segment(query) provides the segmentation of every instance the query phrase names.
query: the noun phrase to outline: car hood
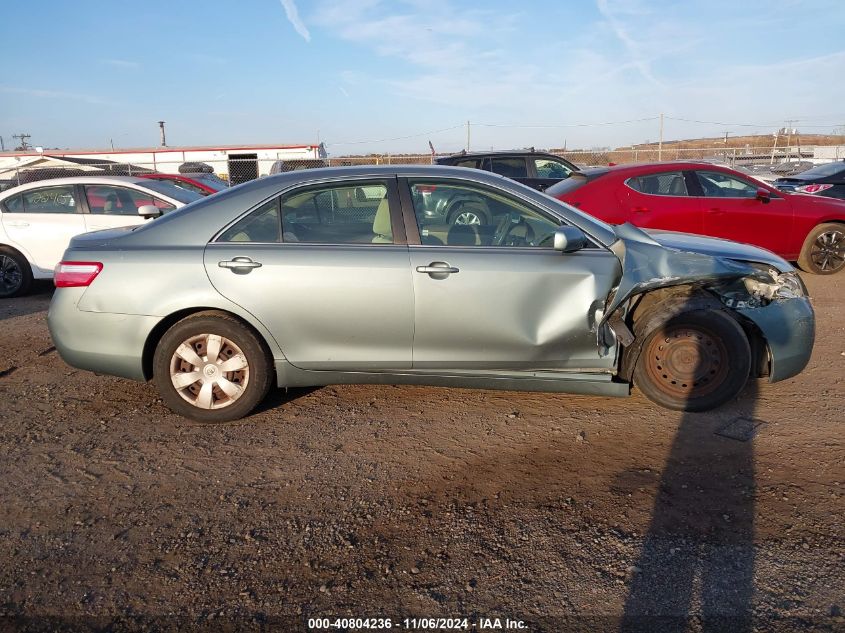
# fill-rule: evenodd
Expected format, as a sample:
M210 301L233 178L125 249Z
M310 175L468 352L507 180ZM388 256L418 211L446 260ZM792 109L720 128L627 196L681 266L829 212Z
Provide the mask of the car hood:
M767 264L776 268L781 272L792 270L792 266L784 259L765 249L751 245L735 242L728 240L691 234L661 230L642 230L649 236L662 246L681 251L697 253L714 257L722 257L734 260Z
M771 276L764 270L760 270L759 263L785 272L794 270L789 263L770 252L756 247L724 240L688 234L665 231L645 231L628 223L612 227L618 239L608 247L620 261L622 272L619 282L609 298L601 324L608 320L620 306L633 296L652 290L665 287L702 284L714 281L752 277L771 282Z

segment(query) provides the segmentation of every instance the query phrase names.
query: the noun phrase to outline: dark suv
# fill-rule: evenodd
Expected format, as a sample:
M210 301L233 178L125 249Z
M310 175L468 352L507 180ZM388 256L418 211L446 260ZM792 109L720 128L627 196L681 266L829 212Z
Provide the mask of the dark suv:
M525 150L471 153L464 152L436 159L437 164L481 169L502 175L542 191L554 184L569 177L571 173L579 171L577 167L566 160L555 155L536 151L532 149Z

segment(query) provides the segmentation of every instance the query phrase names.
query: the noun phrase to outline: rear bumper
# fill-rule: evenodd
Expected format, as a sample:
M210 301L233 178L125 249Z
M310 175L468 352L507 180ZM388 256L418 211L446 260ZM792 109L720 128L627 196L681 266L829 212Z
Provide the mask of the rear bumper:
M766 340L771 363L770 370L770 382L775 382L795 376L805 368L811 356L814 343L815 329L814 313L808 297L775 301L764 307L737 311L756 324Z
M119 376L145 382L143 367L144 345L151 331L159 321L161 317L80 311L77 306L86 288L59 288L55 291L47 316L48 327L57 350L62 359L71 366L95 372Z

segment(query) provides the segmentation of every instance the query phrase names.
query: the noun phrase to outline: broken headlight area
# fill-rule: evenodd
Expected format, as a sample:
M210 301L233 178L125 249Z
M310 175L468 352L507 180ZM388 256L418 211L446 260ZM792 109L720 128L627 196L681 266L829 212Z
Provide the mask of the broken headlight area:
M774 301L798 298L807 296L807 290L802 281L796 272L780 272L772 268L760 269L758 274L737 279L729 283L716 286L711 288L719 297L723 304L734 309L756 308L768 305Z

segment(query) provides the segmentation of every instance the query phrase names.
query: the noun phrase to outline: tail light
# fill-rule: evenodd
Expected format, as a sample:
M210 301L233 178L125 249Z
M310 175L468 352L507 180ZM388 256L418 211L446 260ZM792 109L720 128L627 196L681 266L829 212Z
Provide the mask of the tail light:
M62 261L56 266L54 274L54 283L56 287L85 287L89 286L103 269L103 264L99 262Z
M425 194L427 193L430 194L436 190L436 185L421 185L419 184L414 186L419 193Z
M831 188L834 184L810 184L796 187L796 191L803 193L816 194Z

